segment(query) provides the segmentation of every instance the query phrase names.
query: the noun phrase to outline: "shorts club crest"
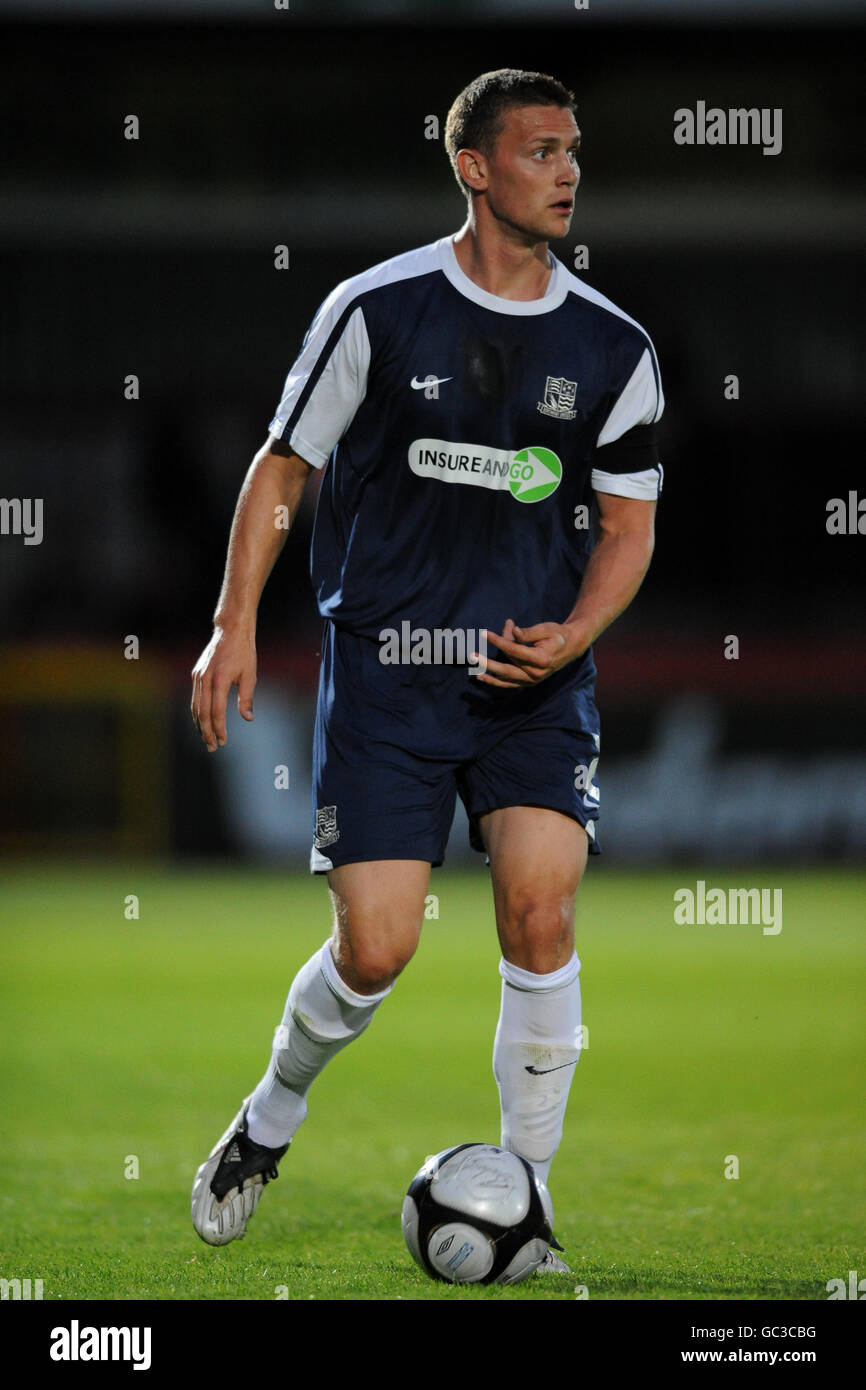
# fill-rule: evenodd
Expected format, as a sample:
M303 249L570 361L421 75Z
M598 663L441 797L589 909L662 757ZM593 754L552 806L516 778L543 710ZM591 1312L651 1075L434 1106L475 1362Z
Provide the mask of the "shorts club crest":
M337 828L337 810L336 805L322 807L316 810L315 827L315 847L321 850L335 843L339 838L339 832Z

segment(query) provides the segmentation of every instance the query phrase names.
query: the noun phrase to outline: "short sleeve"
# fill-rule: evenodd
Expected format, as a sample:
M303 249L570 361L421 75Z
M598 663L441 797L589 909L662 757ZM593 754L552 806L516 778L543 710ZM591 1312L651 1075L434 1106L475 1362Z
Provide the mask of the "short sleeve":
M591 483L595 491L644 500L656 500L662 491L663 471L658 452L657 423L664 409L664 400L658 366L651 343L643 351L632 374L617 398L601 430L593 453Z
M331 453L348 428L366 394L370 347L362 306L338 286L319 309L307 333L300 353L286 379L281 400L269 427L272 452L285 455L295 453L317 468L323 468Z

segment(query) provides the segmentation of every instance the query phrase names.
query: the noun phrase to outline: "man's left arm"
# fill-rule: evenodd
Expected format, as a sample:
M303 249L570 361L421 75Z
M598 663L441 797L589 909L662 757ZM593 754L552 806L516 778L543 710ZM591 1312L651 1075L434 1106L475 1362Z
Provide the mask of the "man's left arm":
M646 574L654 548L655 501L597 492L600 534L591 554L573 610L562 623L544 622L525 628L516 627L509 618L501 635L486 630L486 639L509 660L498 661L486 656L485 669L479 670L477 679L491 685L509 688L536 684L581 655L633 600Z

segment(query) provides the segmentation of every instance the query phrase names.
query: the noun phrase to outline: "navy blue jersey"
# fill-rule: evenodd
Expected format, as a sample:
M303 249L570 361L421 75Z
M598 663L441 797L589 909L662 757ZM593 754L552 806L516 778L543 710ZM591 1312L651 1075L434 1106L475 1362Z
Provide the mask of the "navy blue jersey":
M565 620L574 605L592 542L587 516L594 491L654 500L662 484L654 427L664 408L660 376L653 345L642 327L550 256L552 272L544 298L517 302L488 294L464 274L449 236L383 263L337 286L315 315L270 426L275 452L296 454L324 472L312 543L312 577L320 613L350 632L374 638L408 620L414 628L500 631L509 616L519 625Z

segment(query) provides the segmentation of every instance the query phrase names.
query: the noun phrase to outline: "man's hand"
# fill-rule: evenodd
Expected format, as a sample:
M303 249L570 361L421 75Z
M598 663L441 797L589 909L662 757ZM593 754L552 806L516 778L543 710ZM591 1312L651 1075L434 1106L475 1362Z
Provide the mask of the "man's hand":
M191 708L193 721L209 751L213 752L226 743L226 709L228 694L232 684L238 688L238 711L245 720L253 721L253 692L256 682L257 664L254 633L249 631L227 630L217 626L209 643L200 656L192 672L193 682Z
M582 654L590 644L579 628L573 625L544 622L525 628L516 627L512 620L508 618L501 635L486 629L486 640L504 654L509 661L495 661L486 656L485 670L478 672L477 679L491 685L512 689L537 684Z
M575 604L564 623L545 622L518 629L509 618L501 636L486 629L487 640L504 655L505 661L486 660L486 672L478 671L477 679L491 685L512 689L535 685L584 653L631 601L643 580L653 552L655 501L628 498L598 492L596 496L598 504L600 536L590 557Z

